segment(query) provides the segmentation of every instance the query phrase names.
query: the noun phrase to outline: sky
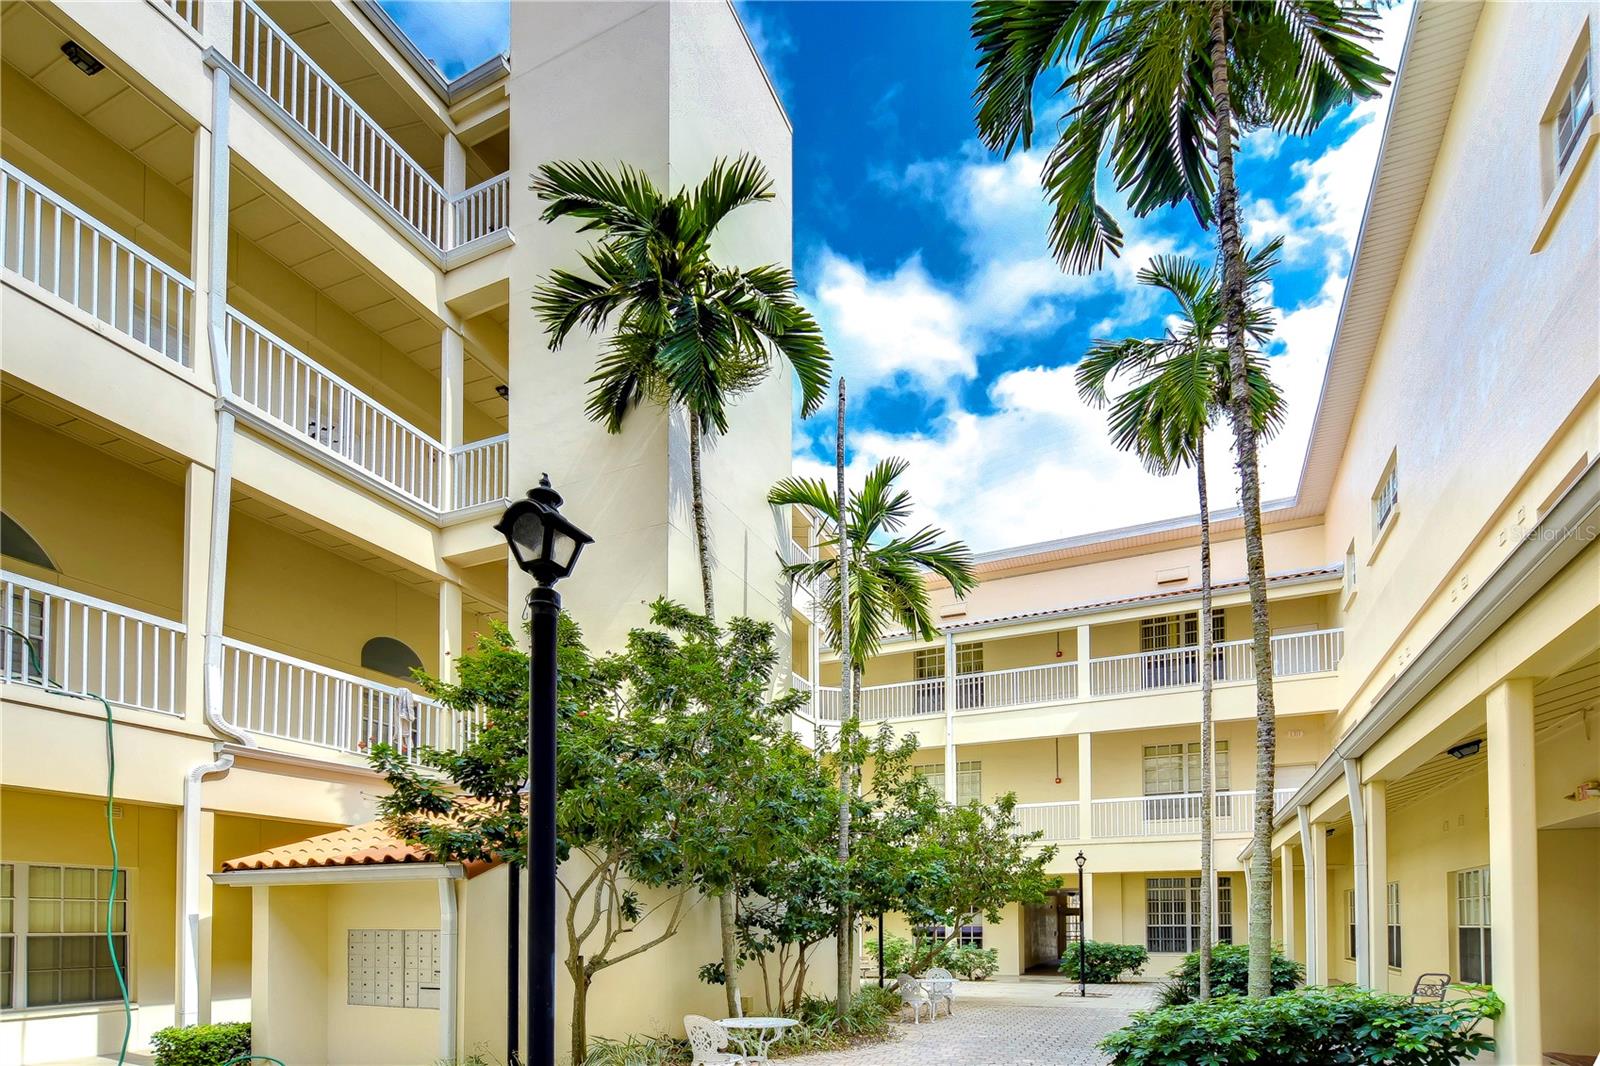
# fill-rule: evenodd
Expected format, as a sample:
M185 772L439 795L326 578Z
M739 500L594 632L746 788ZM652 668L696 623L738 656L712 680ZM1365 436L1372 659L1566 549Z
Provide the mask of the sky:
M739 0L737 8L794 126L794 264L802 299L822 324L837 370L847 378L850 480L857 484L869 466L888 456L905 457L917 524L932 523L981 552L1194 513L1194 474L1157 478L1108 443L1104 413L1085 406L1074 385L1075 363L1096 338L1158 335L1174 308L1134 279L1153 254L1178 253L1210 260L1212 243L1183 208L1136 219L1118 211L1127 239L1122 255L1091 276L1066 275L1053 263L1045 239L1048 212L1037 180L1043 148L999 158L977 142L970 96L975 77L967 4L954 2L814 2ZM1387 94L1336 112L1318 131L1302 140L1263 132L1246 137L1238 163L1247 243L1284 237L1284 261L1270 280L1278 321L1269 364L1289 403L1286 426L1261 452L1264 499L1294 494L1387 110ZM508 7L503 3L382 1L449 77L505 48ZM833 413L828 410L794 425L795 469L802 474L826 474L833 460ZM1228 434L1220 428L1207 442L1212 505L1219 508L1238 502ZM1411 14L1409 0L1384 10L1376 52L1394 68ZM1036 111L1060 107L1041 94ZM1115 191L1103 180L1102 195L1115 205Z

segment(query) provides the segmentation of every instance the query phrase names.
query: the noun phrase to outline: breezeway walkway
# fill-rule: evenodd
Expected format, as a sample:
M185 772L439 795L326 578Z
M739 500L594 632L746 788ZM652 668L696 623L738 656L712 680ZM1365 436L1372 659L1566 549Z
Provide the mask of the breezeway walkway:
M797 1066L1094 1066L1109 1062L1095 1046L1106 1035L1125 1024L1130 1012L1155 1005L1155 986L1147 984L1090 985L1090 999L1057 995L1076 986L1052 979L1012 978L960 983L954 1013L948 1017L941 1011L936 1021L895 1026L896 1040L843 1050L808 1055L782 1060Z

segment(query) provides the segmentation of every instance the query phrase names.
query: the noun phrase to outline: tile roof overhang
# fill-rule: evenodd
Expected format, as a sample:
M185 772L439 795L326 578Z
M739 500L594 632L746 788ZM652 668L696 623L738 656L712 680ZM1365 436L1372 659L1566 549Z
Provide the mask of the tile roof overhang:
M440 862L422 848L401 840L378 820L333 831L222 862L221 873L212 876L221 883L252 883L270 881L305 883L351 879L350 874L360 871L359 880L400 880L473 877L495 864ZM341 876L320 876L339 871Z

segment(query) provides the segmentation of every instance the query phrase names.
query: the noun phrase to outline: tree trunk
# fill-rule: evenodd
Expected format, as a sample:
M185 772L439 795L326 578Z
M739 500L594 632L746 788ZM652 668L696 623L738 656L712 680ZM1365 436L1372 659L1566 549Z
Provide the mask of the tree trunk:
M1246 292L1234 164L1234 129L1228 67L1227 16L1230 0L1211 0L1212 89L1216 113L1216 141L1218 170L1217 205L1230 376L1229 414L1235 438L1252 620L1252 644L1256 691L1257 739L1255 794L1252 848L1248 862L1248 928L1249 962L1248 994L1257 997L1270 995L1271 939L1273 883L1271 845L1275 784L1275 719L1270 632L1267 609L1266 572L1262 537L1257 436L1253 422L1248 385L1244 329Z
M1198 999L1203 1002L1210 998L1210 979L1216 899L1216 879L1213 848L1214 769L1213 764L1213 689L1214 683L1212 581L1208 491L1205 464L1203 427L1196 446L1196 461L1200 532L1201 603L1199 627L1201 702L1201 774L1200 829L1201 866L1199 973Z
M589 981L589 975L583 972L581 965L575 973L569 966L569 974L573 980L573 1004L570 1030L572 1066L582 1066L586 1058L587 1044L586 1008Z
M848 515L845 474L846 452L845 441L846 387L842 376L838 382L838 403L836 452L838 560L840 613L839 632L841 671L841 719L853 719L855 715L851 632ZM848 1009L852 990L851 983L854 964L852 910L847 903L849 884L847 864L850 852L852 777L841 743L840 776L840 804L837 854L841 876L841 897L837 930L837 1005L841 1015Z
M704 501L701 449L702 428L698 415L691 409L688 413L692 509L705 615L714 621L715 614L711 557L706 509ZM735 922L736 914L736 901L731 888L717 895L726 1004L729 1016L740 1017L742 1013L738 982L739 965Z

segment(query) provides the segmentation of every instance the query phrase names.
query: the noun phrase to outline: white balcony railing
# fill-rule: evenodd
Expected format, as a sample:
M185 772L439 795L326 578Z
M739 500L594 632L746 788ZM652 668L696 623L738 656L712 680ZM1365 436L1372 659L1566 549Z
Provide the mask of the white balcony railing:
M508 225L509 174L499 176L452 197L279 26L251 0L237 0L231 58L241 75L270 99L292 123L333 156L346 171L393 210L400 221L442 253Z
M435 510L441 509L440 473L446 454L439 442L310 359L273 333L230 308L227 320L233 399L254 409L300 441L369 474L411 500Z
M1046 665L960 675L955 678L957 710L996 709L1066 701L1077 698L1076 663L1055 663Z
M812 561L812 554L806 547L796 540L788 538L784 546L784 562L788 564L793 565Z
M1185 647L1090 659L1090 693L1098 697L1197 686L1200 682L1200 659L1197 647ZM1343 629L1333 629L1275 636L1272 640L1275 678L1326 672L1336 669L1343 652ZM1217 684L1253 681L1254 665L1251 640L1221 642L1213 648L1214 677Z
M3 590L3 678L7 681L76 694L96 694L119 706L172 714L181 714L180 690L183 671L184 624L10 573L0 573Z
M201 29L203 4L202 0L161 0L161 2L197 32Z
M453 507L458 510L506 501L509 490L509 436L503 434L466 444L452 451Z
M1045 842L1078 840L1079 836L1079 804L1075 802L1017 804L1016 816L1024 833L1043 832L1041 840Z
M509 223L509 205L510 183L509 174L502 174L487 180L459 194L452 202L453 226L450 247L458 247L507 227Z
M8 163L0 162L0 252L6 269L164 357L185 366L191 365L189 322L195 305L193 283L139 246Z
M462 748L482 725L481 714L462 714L402 687L383 684L223 637L223 717L229 724L248 732L303 743L363 757L377 743L389 743L411 756L421 747Z
M1091 834L1096 839L1136 838L1197 835L1200 828L1200 796L1196 793L1091 800ZM1254 790L1217 792L1214 797L1213 817L1214 833L1218 835L1248 834L1252 830ZM1279 789L1275 794L1275 803L1279 807L1294 793L1294 789Z

